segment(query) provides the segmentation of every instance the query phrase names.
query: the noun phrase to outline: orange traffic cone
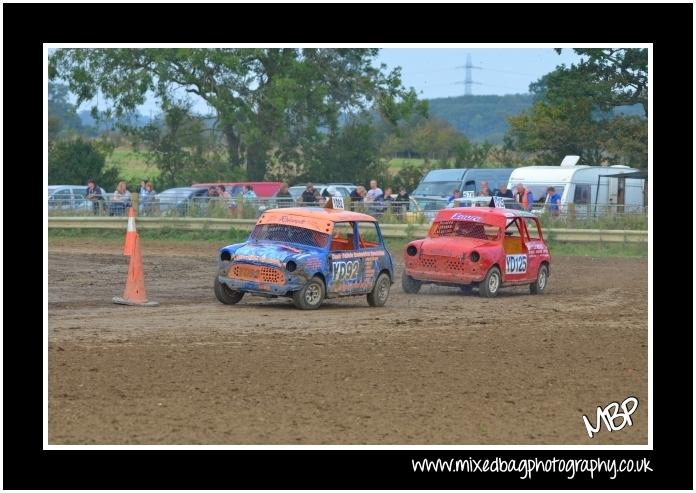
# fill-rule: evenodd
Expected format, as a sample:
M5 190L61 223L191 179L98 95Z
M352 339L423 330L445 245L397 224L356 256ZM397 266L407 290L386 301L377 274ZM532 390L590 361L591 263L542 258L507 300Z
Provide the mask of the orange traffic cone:
M148 301L145 289L139 238L135 225L135 213L134 208L130 207L129 212L128 224L124 248L124 256L130 256L130 261L128 275L123 297L114 297L112 301L117 304L144 306L156 306L160 304L155 301Z

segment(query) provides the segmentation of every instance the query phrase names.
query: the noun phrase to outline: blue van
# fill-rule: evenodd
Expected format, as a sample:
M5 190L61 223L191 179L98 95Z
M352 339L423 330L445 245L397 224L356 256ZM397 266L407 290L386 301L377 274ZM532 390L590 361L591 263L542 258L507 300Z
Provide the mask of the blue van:
M441 169L429 171L410 196L418 203L420 209L424 211L437 211L447 206L447 197L452 195L455 189L462 191L464 196L478 194L481 181L488 181L489 189L493 192L503 183L507 184L514 168L464 168L460 169Z

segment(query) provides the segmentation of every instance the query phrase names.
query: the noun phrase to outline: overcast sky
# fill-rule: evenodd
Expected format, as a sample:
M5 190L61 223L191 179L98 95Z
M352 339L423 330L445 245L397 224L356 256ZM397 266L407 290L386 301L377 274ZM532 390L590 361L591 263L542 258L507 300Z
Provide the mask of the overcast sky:
M464 95L465 65L470 54L473 67L472 72L472 94L477 95L493 94L497 95L527 93L529 85L559 65L575 63L580 60L570 48L565 48L559 56L552 48L388 48L382 50L376 60L377 64L385 63L389 69L399 66L402 68L402 81L406 87L414 87L422 99L428 99ZM138 110L143 114L150 116L159 112L156 102L152 98ZM193 106L195 110L202 113L208 112L206 105L201 102ZM79 109L90 109L93 102L82 104Z

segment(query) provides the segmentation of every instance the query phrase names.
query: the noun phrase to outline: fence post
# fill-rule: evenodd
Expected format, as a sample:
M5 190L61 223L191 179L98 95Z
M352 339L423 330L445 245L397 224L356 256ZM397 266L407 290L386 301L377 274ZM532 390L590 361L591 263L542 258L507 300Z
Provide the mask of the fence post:
M575 217L575 204L571 202L567 206L567 227L572 228L573 226L574 221Z

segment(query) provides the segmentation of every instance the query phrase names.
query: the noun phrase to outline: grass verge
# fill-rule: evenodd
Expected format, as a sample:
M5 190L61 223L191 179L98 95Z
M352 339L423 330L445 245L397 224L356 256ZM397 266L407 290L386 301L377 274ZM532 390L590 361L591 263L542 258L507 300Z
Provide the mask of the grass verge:
M574 243L550 241L549 246L552 255L569 256L608 257L648 257L648 245L644 243L610 243L604 242ZM138 232L143 240L160 240L176 242L197 241L208 241L226 244L245 241L248 237L249 232L238 230L233 228L226 231L214 231L208 230L188 231L166 228L161 229L143 230ZM100 239L106 241L124 241L124 230L76 229L49 229L49 238ZM398 252L404 249L409 239L386 239L387 247L393 252Z

